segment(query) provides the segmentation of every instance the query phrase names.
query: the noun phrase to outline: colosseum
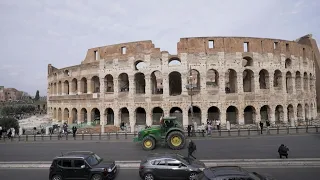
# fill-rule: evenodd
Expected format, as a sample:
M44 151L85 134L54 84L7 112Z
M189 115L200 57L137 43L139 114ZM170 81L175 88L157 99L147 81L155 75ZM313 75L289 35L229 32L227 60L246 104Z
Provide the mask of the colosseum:
M310 34L293 41L263 38L239 37L203 37L181 38L177 45L177 54L173 55L156 47L151 41L139 41L93 48L88 50L85 59L78 65L59 69L49 64L48 69L48 111L56 122L80 123L101 125L101 127L112 126L119 127L121 122L127 124L131 131L141 126L158 124L161 116L176 116L181 122L185 126L193 122L200 124L210 120L220 120L222 125L229 123L234 127L242 125L253 125L261 121L269 120L274 124L296 125L317 116L316 81L316 69L318 69L319 51L314 40Z

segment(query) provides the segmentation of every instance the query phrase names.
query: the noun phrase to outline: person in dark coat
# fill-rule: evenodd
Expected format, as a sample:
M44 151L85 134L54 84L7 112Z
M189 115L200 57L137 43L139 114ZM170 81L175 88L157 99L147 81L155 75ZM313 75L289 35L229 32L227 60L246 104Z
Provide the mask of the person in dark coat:
M191 127L191 125L188 125L187 128L189 138L190 137Z
M77 128L78 127L74 126L72 128L73 133L73 137L75 137L76 136Z
M281 159L283 155L284 156L287 158L288 158L288 154L289 148L287 147L283 144L282 143L278 149L278 152Z
M197 158L193 156L193 153L196 149L196 145L191 139L188 146L188 159L190 159L190 156L194 158L195 159Z
M261 134L263 134L263 125L264 125L262 121L261 120L259 124L260 126Z

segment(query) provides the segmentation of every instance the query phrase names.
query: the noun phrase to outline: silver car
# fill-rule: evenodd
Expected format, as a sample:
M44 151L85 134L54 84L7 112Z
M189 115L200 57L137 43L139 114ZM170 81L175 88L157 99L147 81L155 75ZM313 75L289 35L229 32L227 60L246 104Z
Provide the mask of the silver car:
M145 180L164 179L189 179L191 180L196 179L197 174L207 167L205 165L203 162L177 154L165 153L159 154L151 154L141 161L139 170L139 174L141 178Z

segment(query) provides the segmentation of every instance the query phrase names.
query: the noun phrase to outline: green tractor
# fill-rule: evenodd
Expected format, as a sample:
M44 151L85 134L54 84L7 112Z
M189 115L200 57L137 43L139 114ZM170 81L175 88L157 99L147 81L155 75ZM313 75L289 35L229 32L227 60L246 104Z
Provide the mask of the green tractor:
M157 142L165 142L165 144L169 146L170 149L177 150L184 148L186 142L186 138L184 132L183 126L178 122L176 117L163 117L161 123L160 127L152 127L141 130L138 134L139 135L132 140L135 142L141 142L144 150L153 150L155 147Z

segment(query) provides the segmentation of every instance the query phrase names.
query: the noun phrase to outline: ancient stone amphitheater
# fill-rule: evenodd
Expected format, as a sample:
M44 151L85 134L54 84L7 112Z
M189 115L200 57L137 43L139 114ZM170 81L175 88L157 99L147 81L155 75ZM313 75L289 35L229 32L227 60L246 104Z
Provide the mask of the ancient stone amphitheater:
M59 69L49 64L48 68L48 110L55 122L61 122L90 124L95 121L104 126L119 126L121 122L127 123L132 130L139 126L159 124L160 116L176 116L184 126L195 121L197 124L206 123L207 119L212 120L220 119L223 126L229 121L233 126L240 125L251 125L268 119L274 124L296 125L296 124L317 117L316 82L316 67L315 60L319 53L306 40L311 36L306 36L294 41L262 38L238 37L211 37L181 38L177 45L177 54L173 55L154 46L153 41L140 41L106 46L89 49L85 58L79 65Z

